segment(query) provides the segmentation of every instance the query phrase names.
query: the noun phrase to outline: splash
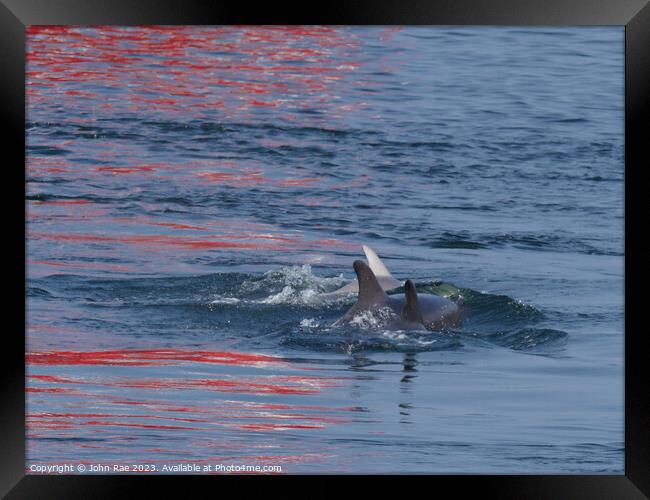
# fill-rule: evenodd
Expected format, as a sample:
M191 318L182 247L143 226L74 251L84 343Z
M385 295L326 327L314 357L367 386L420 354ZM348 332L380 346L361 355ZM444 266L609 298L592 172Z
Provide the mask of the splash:
M365 330L372 329L377 329L386 326L389 321L395 317L395 313L388 307L383 307L372 311L370 310L364 311L354 316L350 322L351 325Z
M270 296L260 301L261 303L270 304L311 304L315 303L318 297L318 292L315 290L310 288L302 290L294 288L288 285L283 288L281 292Z
M325 301L321 294L330 292L342 286L346 281L342 275L335 277L320 277L314 274L309 263L301 266L284 267L264 273L261 279L251 279L244 282L241 287L241 291L246 294L257 293L261 291L270 292L266 297L257 300L257 302L265 304L275 304L308 305L312 306L321 305L330 301Z

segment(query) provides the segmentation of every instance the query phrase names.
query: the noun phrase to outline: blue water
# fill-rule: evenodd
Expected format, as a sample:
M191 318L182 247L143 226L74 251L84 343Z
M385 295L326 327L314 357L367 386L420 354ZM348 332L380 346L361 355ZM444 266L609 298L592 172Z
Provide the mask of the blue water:
M28 461L26 466L63 463L132 464L213 464L281 465L282 472L571 473L623 473L623 108L623 28L260 27L32 28L28 30L27 176L28 284ZM326 300L319 296L353 279L352 261L363 256L361 244L371 245L398 280L414 279L420 291L464 300L465 316L459 328L440 332L388 332L369 324L336 329L330 326L354 301L354 296Z

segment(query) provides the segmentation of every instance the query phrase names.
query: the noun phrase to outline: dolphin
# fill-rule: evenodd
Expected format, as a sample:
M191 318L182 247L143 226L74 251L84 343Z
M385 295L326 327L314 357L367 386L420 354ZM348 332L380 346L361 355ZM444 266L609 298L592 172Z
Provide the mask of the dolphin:
M383 291L389 291L399 287L402 284L394 278L375 252L370 247L363 245L362 247L367 259L370 268L376 277ZM350 283L332 292L321 294L324 297L331 297L350 294L351 293L358 293L359 289L359 284L357 278Z
M409 279L405 284L405 296L395 295L387 295L370 267L364 261L358 260L353 263L359 286L359 292L357 300L342 317L335 322L332 326L338 326L350 323L354 318L367 312L380 316L386 312L393 318L387 323L386 328L393 330L407 329L405 330L420 329L435 330L457 325L460 318L460 309L458 305L448 299L432 294L418 294L414 283Z

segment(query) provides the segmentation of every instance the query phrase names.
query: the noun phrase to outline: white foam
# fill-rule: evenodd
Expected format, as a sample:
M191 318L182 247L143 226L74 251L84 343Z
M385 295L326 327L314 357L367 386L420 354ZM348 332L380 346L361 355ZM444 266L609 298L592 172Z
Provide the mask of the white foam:
M411 332L401 331L385 331L381 332L382 336L391 340L403 342L413 345L425 346L433 344L437 342L437 339L425 340L421 338L413 336Z
M235 290L223 295L215 294L211 299L210 304L284 304L318 306L349 302L351 296L327 296L328 292L340 287L346 280L342 275L331 277L321 277L314 275L309 264L298 266L284 267L264 273L261 278L248 278L240 285L239 290ZM260 292L270 294L263 298L252 298L251 295L259 297Z
M387 324L395 315L391 309L386 307L372 311L368 310L355 315L350 321L350 324L363 329L376 329Z
M334 277L319 277L314 275L309 264L305 264L301 266L283 267L279 269L266 272L261 279L253 280L247 280L241 285L242 292L249 293L261 290L282 287L280 291L272 294L265 298L255 301L259 303L272 304L315 305L331 301L325 300L319 295L341 286L345 281L342 275Z
M214 304L235 304L240 302L241 300L235 297L228 297L219 295L215 295L215 298L209 303Z
M269 304L314 304L320 302L317 299L318 293L312 289L300 290L288 285L283 288L281 292L277 293L259 301L260 303Z

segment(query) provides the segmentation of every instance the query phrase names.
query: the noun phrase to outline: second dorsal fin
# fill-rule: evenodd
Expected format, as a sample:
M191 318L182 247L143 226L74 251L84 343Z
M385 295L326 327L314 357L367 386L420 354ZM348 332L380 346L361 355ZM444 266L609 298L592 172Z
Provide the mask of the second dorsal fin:
M400 316L402 320L410 322L424 323L423 317L420 310L416 288L412 280L406 280L404 287L405 289L405 302Z

